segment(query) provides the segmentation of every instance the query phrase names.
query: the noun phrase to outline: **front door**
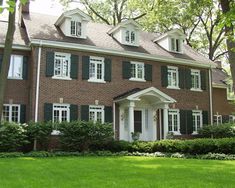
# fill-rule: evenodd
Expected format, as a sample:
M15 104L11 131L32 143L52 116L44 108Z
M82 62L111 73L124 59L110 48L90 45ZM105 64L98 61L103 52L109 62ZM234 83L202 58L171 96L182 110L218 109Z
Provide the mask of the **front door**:
M138 110L135 110L134 113L134 132L139 132L141 135L142 131L142 111Z

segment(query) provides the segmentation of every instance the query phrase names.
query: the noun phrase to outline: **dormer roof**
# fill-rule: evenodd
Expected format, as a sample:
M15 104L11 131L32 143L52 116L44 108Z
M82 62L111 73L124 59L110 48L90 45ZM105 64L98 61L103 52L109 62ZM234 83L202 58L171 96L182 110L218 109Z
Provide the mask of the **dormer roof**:
M82 20L86 21L90 21L91 19L89 16L78 8L75 9L71 10L70 10L63 13L61 15L57 20L55 23L56 26L60 26L63 22L65 19L66 18L72 18L73 15L78 14L81 16Z
M140 30L141 26L135 21L133 19L130 19L126 20L118 24L110 30L109 29L108 34L112 34L120 28L123 27L128 27L130 25L135 26L133 27L137 30Z
M158 42L160 40L165 38L169 36L176 36L176 35L181 38L184 39L186 38L186 35L179 29L174 29L172 30L171 30L161 35L160 35L153 40L153 42Z

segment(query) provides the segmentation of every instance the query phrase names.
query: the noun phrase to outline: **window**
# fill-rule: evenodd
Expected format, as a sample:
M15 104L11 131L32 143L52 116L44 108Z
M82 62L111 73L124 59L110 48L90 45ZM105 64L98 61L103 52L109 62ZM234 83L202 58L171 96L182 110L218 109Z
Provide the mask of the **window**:
M0 6L4 5L3 4L3 0L0 0Z
M4 104L3 107L3 112L2 116L4 121L13 122L19 123L20 121L20 105L14 104Z
M179 88L179 84L178 84L179 82L178 73L178 69L179 68L175 67L168 66L168 88Z
M193 121L193 133L197 133L198 131L202 126L202 111L193 111L192 117Z
M227 83L227 99L230 100L234 100L235 98L233 86L233 83L229 82L231 83Z
M181 52L182 51L181 48L181 40L180 39L172 38L171 39L171 51L176 52Z
M222 115L217 114L212 117L214 117L213 120L214 124L218 125L221 124L222 124Z
M168 113L168 131L171 132L177 133L181 132L179 130L180 125L179 127L179 121L180 123L179 118L179 110L169 110Z
M99 122L104 123L104 107L102 106L89 106L89 120L95 122Z
M104 58L100 57L90 57L89 72L89 81L104 82Z
M64 78L70 78L70 54L60 53L55 53L55 57L54 70L54 77L59 78L57 77Z
M193 70L192 68L191 72L191 76L192 86L192 90L201 90L201 83L200 70Z
M70 120L70 105L66 104L53 104L53 122L61 122L65 121L69 122Z
M235 123L235 116L233 115L229 115L229 123Z
M145 74L144 67L144 63L135 62L131 62L131 79L134 80L144 80L144 75L145 77L144 72Z
M135 31L131 30L133 31L129 30L126 30L125 35L125 42L129 44L135 44L136 40L136 35Z
M71 21L71 36L76 36L77 37L81 36L82 32L82 27L81 22L73 21Z
M9 68L8 75L8 79L22 79L23 77L23 56L17 55L12 55L11 58L10 66Z

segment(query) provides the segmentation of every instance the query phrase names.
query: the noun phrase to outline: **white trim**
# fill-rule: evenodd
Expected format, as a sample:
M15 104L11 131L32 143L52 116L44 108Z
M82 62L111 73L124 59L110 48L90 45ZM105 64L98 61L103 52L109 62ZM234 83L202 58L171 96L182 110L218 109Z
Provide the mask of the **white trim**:
M145 77L145 64L142 62L131 61L130 64L132 65L130 66L135 65L135 71L136 77L132 77L128 80L135 81L146 82ZM136 66L141 65L142 67L141 72L142 70L142 78L138 78L138 70L137 69L138 67ZM132 72L132 68L131 66L131 70Z
M102 115L101 123L104 123L105 121L105 115L104 106L102 105L89 105L89 121L91 121L90 118L90 113L92 110L95 114L94 118L94 122L98 121L97 120L97 112L101 112L101 117ZM91 108L101 108L99 109L92 109L91 111Z
M105 68L104 57L94 56L90 56L89 61L89 77L88 82L102 83L106 83L105 78ZM92 62L95 66L95 77L90 78L90 66ZM97 76L97 67L98 65L96 64L101 64L101 79L98 79Z
M180 113L179 109L168 109L168 115L167 113L168 117L169 117L170 110L174 116L174 114L177 114L177 122L178 120L177 124L178 122L177 127L177 131L174 131L174 119L173 117L172 126L172 131L169 131L169 118L168 119L168 131L169 133L173 133L175 135L181 135L180 130Z
M209 69L209 94L210 108L210 115L211 125L213 125L213 103L212 88L212 69Z
M196 114L200 116L200 123L199 127L202 128L203 124L202 111L203 110L192 110L192 116L196 116ZM194 135L198 134L197 125L198 127L197 123L197 119L195 117L195 127L196 131L193 131L192 135L193 134Z
M18 117L17 115L18 121L15 123L20 123L20 119L21 115L20 117L21 109L21 105L19 104L3 104L3 107L9 107L9 122L12 122L12 107L18 107ZM1 114L3 120L3 109L2 111L2 116Z
M201 71L197 69L191 69L191 77L194 76L198 76L198 86L200 87L197 88L193 87L193 83L191 89L189 90L196 91L202 91L201 86Z
M12 47L13 50L20 50L31 51L31 47L27 45L23 45L13 44ZM5 44L0 43L0 48L4 48L5 46Z
M172 58L161 56L153 55L144 53L125 51L121 51L109 49L93 46L88 45L84 45L76 43L60 42L56 41L52 41L42 40L43 42L43 46L50 47L54 47L56 48L80 50L82 51L99 53L106 54L129 57L137 58L147 60L159 61L169 63L185 65L189 65L195 67L211 68L209 67L215 68L216 64L208 60L208 62L202 62L178 58L172 57ZM39 45L41 40L37 39L32 39L30 45Z
M167 66L167 79L168 77L169 72L170 72L172 76L175 71L176 75L176 86L172 85L169 85L169 79L166 80L168 80L168 84L167 88L170 89L180 89L179 86L179 72L178 67L172 66ZM169 70L170 69L172 70Z
M10 57L10 65L9 67L7 79L12 80L23 80L23 55L12 54ZM15 65L15 57L16 57L20 58L20 62L21 70L20 75L19 77L9 76L9 73L11 69L10 69L12 65L13 67L13 72L10 73L10 74L14 75Z
M51 78L56 79L71 80L72 80L70 75L71 69L71 55L72 54L68 53L55 52L54 55L54 70L53 74L54 76ZM55 70L56 72L55 66L56 62L56 58L58 58L60 61L60 75L55 75ZM68 75L66 76L62 75L64 74L63 69L64 71L64 63L67 59L68 63L68 67L66 68L68 69L67 71ZM56 57L58 56L63 56L65 57ZM61 67L62 65L62 69Z
M67 115L66 120L67 118L67 122L70 122L70 104L58 103L53 103L52 114L52 121L54 124L54 110L56 109L55 106L64 107L66 107ZM62 113L61 116L59 114L59 122L61 122ZM59 107L58 109L60 109Z
M131 81L142 82L146 82L146 80L144 79L132 78L128 79Z

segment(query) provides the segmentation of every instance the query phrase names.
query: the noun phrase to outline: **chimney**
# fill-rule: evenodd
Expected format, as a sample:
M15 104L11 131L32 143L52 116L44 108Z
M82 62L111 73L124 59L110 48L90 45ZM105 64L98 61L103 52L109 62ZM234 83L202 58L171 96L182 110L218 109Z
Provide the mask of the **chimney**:
M221 61L215 61L213 62L217 64L217 68L220 69L222 69L222 65Z

